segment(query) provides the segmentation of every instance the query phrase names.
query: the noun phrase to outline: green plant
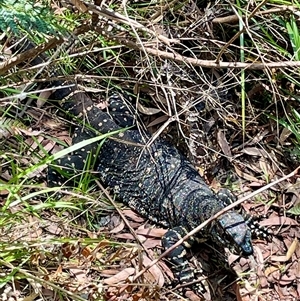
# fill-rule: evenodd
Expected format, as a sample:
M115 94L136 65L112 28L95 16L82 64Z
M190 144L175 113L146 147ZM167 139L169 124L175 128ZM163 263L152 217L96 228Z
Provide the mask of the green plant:
M286 22L286 26L292 46L294 54L293 58L295 59L293 60L299 61L300 59L300 38L298 26L295 19L294 15L293 14L290 18L290 22Z
M291 132L293 133L296 139L295 145L296 144L300 145L300 114L295 108L291 108L291 114L286 114L287 120L285 120L273 117L273 119L279 121L277 122L286 128Z
M0 29L4 32L8 32L10 31L14 34L18 36L23 32L29 33L31 36L35 33L44 34L54 34L59 27L57 22L49 8L46 1L41 1L37 3L35 1L17 0L2 0L0 3Z

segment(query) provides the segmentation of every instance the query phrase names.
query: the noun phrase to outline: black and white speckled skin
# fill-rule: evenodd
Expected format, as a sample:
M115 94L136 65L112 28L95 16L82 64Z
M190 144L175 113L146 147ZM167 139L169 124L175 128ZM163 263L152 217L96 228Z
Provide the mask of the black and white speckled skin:
M173 146L161 139L156 139L151 145L147 144L151 135L134 127L115 135L106 141L102 146L98 157L97 168L100 178L104 184L112 189L119 200L150 220L170 229L162 239L163 248L168 248L175 244L180 238L226 206L222 199L224 195L217 195L212 192L189 161ZM134 125L134 118L130 108L119 94L110 97L108 111L101 111L85 93L78 91L74 92L66 89L55 92L51 98L60 100L61 106L71 114L87 123L96 130L102 133L106 133ZM233 245L245 255L249 255L253 253L250 230L241 215L233 211L224 214L200 233L200 237L209 237L217 243L227 247ZM193 280L193 272L190 268L185 257L186 253L185 247L193 243L192 237L191 240L173 250L167 257L174 263L174 272L180 282L188 282ZM58 163L64 167L69 166L76 170L82 170L88 152L94 152L97 145L91 145L88 149L80 150L66 158L61 159ZM94 132L78 128L73 139L75 143L94 136ZM53 169L49 168L48 180L50 185L61 185L62 179Z

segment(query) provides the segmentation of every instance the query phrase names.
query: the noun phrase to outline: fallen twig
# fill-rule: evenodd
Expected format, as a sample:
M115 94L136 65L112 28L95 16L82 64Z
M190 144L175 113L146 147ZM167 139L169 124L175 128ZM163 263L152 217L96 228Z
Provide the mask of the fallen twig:
M269 14L279 13L287 11L291 11L292 12L296 10L297 9L293 6L287 6L285 5L278 8L274 8L263 11L257 11L255 15L256 16L261 16ZM229 16L214 18L212 21L212 23L216 24L220 24L224 23L231 24L238 23L239 19L240 18L236 15L229 15ZM248 17L245 16L241 18L244 20Z
M22 53L18 54L18 55L7 60L2 63L0 63L0 74L4 74L5 73L11 68L17 65L22 62L29 60L27 59L32 59L43 53L48 50L53 48L58 45L63 43L64 40L56 37L54 37L47 42L35 47L28 50Z
M148 47L144 47L125 38L114 36L110 36L108 32L103 32L103 29L99 27L95 27L94 30L100 34L106 36L106 38L113 40L128 47L129 48L137 50L142 51L144 50L147 54L151 54L160 58L173 60L177 62L181 62L188 65L205 67L206 68L234 69L238 69L261 70L271 68L283 68L300 67L300 61L269 62L269 63L254 62L252 63L230 62L218 62L218 63L214 60L204 60L187 57L179 54L175 52L168 52Z
M116 12L110 9L109 9L85 2L84 3L93 13L98 14L108 19L110 19L130 26L152 35L152 36L157 38L162 42L169 46L173 43L179 43L179 39L169 39L169 38L158 33L152 30L151 30L140 23L123 15Z

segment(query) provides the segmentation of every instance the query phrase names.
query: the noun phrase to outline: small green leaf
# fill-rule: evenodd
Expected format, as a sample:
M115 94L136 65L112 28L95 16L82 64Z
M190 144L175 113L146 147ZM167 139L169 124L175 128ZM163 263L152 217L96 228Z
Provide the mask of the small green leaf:
M296 216L300 215L300 204L297 205L289 209L289 210L286 212L294 215L298 215Z

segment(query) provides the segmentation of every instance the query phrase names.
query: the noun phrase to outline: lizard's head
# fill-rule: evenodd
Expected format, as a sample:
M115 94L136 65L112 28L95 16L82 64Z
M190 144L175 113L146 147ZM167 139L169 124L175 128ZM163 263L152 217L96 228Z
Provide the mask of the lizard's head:
M218 218L212 229L213 233L212 238L215 242L231 249L233 248L235 252L241 252L244 256L248 256L253 254L253 249L251 241L251 232L243 217L238 213L233 211L229 211Z

